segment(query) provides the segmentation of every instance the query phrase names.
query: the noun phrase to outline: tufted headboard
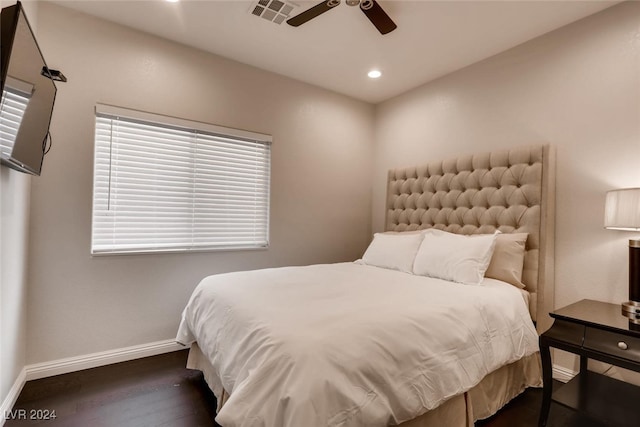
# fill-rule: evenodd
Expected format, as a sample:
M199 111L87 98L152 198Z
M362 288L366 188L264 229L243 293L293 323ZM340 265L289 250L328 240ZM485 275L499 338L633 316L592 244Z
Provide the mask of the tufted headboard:
M498 229L503 233L528 233L523 274L523 281L529 294L529 310L540 334L552 324L548 313L553 310L554 275L555 160L553 151L548 144L502 151L469 155L445 161L430 163L422 166L391 170L388 175L387 202L385 231L406 231L429 228L436 228L460 234L492 233Z

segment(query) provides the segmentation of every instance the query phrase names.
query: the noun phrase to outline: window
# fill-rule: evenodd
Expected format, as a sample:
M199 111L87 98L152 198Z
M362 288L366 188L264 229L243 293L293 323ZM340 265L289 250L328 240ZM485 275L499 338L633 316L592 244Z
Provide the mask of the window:
M2 100L0 107L0 149L2 158L12 157L11 155L17 134L29 101L29 96L17 90L9 90L3 89Z
M263 248L268 247L270 170L270 136L102 105L97 105L96 113L93 213L91 254L166 252Z

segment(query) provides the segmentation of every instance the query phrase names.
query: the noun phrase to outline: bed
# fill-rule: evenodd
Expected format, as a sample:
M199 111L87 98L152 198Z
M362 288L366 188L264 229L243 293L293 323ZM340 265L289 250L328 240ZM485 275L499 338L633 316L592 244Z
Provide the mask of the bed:
M553 301L554 164L552 149L546 144L488 153L475 154L416 167L388 171L385 233L377 233L362 259L355 262L230 273L207 277L198 285L184 311L176 341L191 346L187 367L201 370L218 403L216 420L224 427L249 426L426 426L471 427L475 420L489 417L529 386L542 386L536 334L548 329ZM498 253L498 242L524 235L518 280L489 277ZM478 276L478 268L469 270L471 276L456 277L466 269L437 259L448 250L461 253L458 240L470 238L474 242L464 247L492 248L481 252L485 264L475 285L466 283ZM413 258L407 263L404 253L410 246ZM437 276L448 265L446 276Z

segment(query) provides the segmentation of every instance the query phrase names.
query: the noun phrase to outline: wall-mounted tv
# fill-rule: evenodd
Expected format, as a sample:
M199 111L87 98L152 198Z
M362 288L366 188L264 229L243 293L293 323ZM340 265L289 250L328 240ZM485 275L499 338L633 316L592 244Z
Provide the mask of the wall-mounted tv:
M2 164L14 169L34 175L40 175L47 144L49 128L56 94L56 87L25 14L22 5L19 1L17 4L2 9L0 27L0 87L1 91L0 108L0 160Z

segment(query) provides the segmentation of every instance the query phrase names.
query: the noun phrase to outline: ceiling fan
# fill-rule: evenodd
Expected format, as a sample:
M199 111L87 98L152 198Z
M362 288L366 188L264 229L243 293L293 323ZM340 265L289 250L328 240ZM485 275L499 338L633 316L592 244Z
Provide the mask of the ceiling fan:
M350 6L359 6L361 10L379 31L383 35L392 31L398 27L375 0L346 0L346 4ZM287 20L287 24L297 27L326 12L339 5L342 0L326 0Z

